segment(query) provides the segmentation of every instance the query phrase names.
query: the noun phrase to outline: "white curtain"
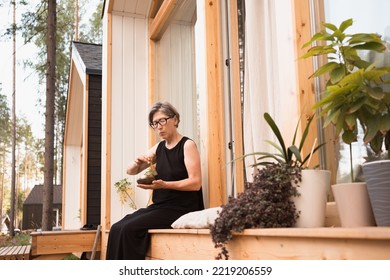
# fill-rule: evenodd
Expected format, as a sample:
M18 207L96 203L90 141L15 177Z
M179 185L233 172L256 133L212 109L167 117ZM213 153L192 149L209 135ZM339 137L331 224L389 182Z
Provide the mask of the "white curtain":
M293 29L294 23L292 13L292 4L290 0L245 0L246 15L245 26L245 67L244 110L244 144L245 154L261 151L268 152L276 151L264 140L275 141L274 135L262 116L265 112L269 113L279 127L286 141L286 145L290 145L298 118L298 97L296 91L295 55ZM255 162L255 157L247 157L245 162L248 181L252 181L253 169L249 166Z

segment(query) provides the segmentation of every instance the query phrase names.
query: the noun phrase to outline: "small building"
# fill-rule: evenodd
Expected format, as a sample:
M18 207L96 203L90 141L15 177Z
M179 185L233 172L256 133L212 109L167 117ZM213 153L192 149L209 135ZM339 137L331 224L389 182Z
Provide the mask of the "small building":
M23 218L22 229L37 229L41 228L42 222L43 196L43 185L35 185L28 196L23 204ZM62 205L62 185L54 185L53 196L53 227L61 227Z
M102 139L101 134L102 112L102 46L97 44L73 42L72 49L69 84L64 141L63 197L66 205L64 209L62 224L63 229L77 229L86 224L90 224L99 225L101 217L101 153Z

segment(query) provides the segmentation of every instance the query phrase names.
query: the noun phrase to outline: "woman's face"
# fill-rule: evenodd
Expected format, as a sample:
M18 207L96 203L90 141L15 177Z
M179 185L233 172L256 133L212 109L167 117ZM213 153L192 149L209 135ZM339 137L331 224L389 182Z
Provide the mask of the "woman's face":
M162 139L166 139L170 137L176 130L176 120L175 116L171 118L164 113L160 111L157 111L153 116L153 123L158 127L154 128L155 130L159 135Z

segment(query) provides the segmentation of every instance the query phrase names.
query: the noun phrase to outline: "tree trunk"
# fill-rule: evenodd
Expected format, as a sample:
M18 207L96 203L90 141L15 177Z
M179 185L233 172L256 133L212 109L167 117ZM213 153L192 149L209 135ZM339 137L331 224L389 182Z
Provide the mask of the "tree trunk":
M15 235L15 214L16 210L15 206L16 194L15 186L16 182L16 178L15 167L16 169L15 160L16 134L16 2L13 2L13 32L12 30L13 36L13 82L12 105L12 138L11 173L11 191L10 214L10 227L9 229L11 237Z
M48 0L47 39L47 66L46 89L46 102L45 125L45 152L44 175L43 202L42 230L52 230L53 200L53 186L54 164L54 111L56 72L55 73L56 63L56 0Z
M6 147L4 142L2 152L2 169L1 178L0 195L0 224L2 221L3 217L3 213L2 208L3 210L4 191L4 177L6 169L5 170L6 160L5 156L6 152Z

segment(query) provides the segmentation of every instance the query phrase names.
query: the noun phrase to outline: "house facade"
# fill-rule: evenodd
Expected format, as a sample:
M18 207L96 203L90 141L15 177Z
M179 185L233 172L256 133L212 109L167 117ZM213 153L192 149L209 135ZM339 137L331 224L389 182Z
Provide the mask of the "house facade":
M63 201L65 205L63 215L63 229L76 229L81 227L86 224L99 225L101 213L101 160L102 86L102 45L73 42L72 47L72 53L69 82L70 82L67 105L66 123L64 139L64 146Z
M301 113L302 104L313 104L314 98L312 84L300 86L297 80L300 74L301 61L297 61L297 49L310 34L308 15L309 11L308 3L294 1L246 1L245 18L237 16L245 10L238 6L239 1L201 1L193 0L171 1L157 1L117 0L105 1L103 17L102 117L102 211L103 245L105 243L110 225L125 215L130 209L120 203L113 184L125 176L126 165L157 141L156 135L148 126L147 116L150 105L159 100L168 100L182 113L180 128L182 133L194 139L201 151L204 197L206 207L219 206L227 201L227 197L243 190L245 177L251 179L250 161L231 161L254 149L271 150L263 142L271 137L262 119L262 114L267 111L277 118L283 129L292 136L294 127ZM136 190L136 201L139 206L147 205L149 193L143 190ZM305 36L296 41L295 26ZM245 34L245 38L239 38L239 25ZM297 18L294 11L307 12ZM300 24L301 20L307 20L307 26ZM136 176L130 178L135 185ZM243 22L252 22L242 27ZM305 106L308 113L311 106Z
M101 142L100 223L102 227L102 246L103 256L110 226L132 210L128 205L120 203L114 184L122 178L128 178L135 187L137 176L126 176L126 167L138 155L143 153L159 139L149 127L147 117L150 107L155 101L164 100L171 102L181 113L180 132L197 142L201 157L205 206L210 207L219 206L225 203L229 196L243 191L245 182L251 181L253 173L251 166L257 159L234 160L243 155L258 151L273 151L272 147L264 141L275 140L262 116L266 111L273 117L290 144L298 119L305 126L305 121L315 113L311 108L318 96L322 81L309 78L320 61L299 59L305 51L302 47L325 20L333 20L336 25L348 17L358 17L362 22L365 17L345 9L341 12L337 8L339 4L331 0L225 0L105 0L103 14L103 33L101 79ZM70 157L65 157L67 166L77 166L79 175L75 177L65 175L66 207L72 208L65 218L68 228L76 228L87 222L87 147L86 83L82 82L78 85L84 93L80 109L74 112L82 122L82 132L78 131L76 144L69 146ZM323 130L319 119L310 129L304 153L308 154L314 142L331 142L322 151L313 157L311 164L331 170L333 183L338 180L340 147L331 130ZM150 192L135 188L136 207L145 207L149 201ZM77 223L71 221L78 209L82 219ZM377 15L373 14L368 17L380 21ZM367 5L359 1L360 7Z

